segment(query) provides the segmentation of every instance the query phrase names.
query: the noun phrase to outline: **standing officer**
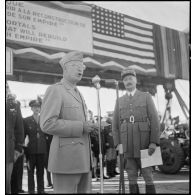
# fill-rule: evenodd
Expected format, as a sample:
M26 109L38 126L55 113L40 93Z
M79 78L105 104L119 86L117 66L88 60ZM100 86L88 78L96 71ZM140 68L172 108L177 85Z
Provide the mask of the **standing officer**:
M138 176L138 171L141 167L140 156L140 150L145 149L149 149L148 151L149 155L152 155L156 148L156 145L159 145L159 121L157 112L151 96L149 93L142 92L136 89L137 80L135 71L132 68L128 67L122 71L121 76L125 87L127 92L125 95L119 98L119 110L115 109L118 108L115 106L114 114L113 119L113 133L115 146L117 146L119 142L118 139L118 129L120 126L121 140L122 142L125 161L125 168L128 174L130 193L139 193L139 190L137 182ZM155 188L153 181L152 167L142 168L142 174L146 184L146 193L151 194L156 193ZM118 124L117 115L120 114L120 124Z
M85 66L83 63L83 54L74 50L63 57L59 62L63 70L63 79L59 82L49 87L46 92L44 97L41 109L41 127L43 132L53 135L53 138L51 143L48 166L48 170L52 172L53 180L54 193L91 193L91 155L89 133L93 130L94 124L91 122L87 121L87 110L85 102L82 96L75 85L81 80Z
M33 115L24 119L24 124L25 136L28 136L29 140L27 147L28 159L28 163L27 161L28 167L28 190L30 194L34 194L35 193L34 172L36 166L37 186L37 188L38 194L44 194L44 168L46 151L46 141L44 133L41 130L39 122L40 114L41 103L37 100L31 100L29 104L30 107L33 112Z
M13 168L13 164L15 163L18 158L18 157L22 155L22 147L24 139L24 133L23 122L19 102L15 101L15 100L10 93L9 87L7 81L6 84L6 193L9 194L11 193L11 176Z

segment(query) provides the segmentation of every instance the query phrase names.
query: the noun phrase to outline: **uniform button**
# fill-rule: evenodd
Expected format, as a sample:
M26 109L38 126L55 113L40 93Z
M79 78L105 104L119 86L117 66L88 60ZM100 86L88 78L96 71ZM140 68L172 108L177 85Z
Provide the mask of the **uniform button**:
M73 140L72 143L73 144L74 144Z

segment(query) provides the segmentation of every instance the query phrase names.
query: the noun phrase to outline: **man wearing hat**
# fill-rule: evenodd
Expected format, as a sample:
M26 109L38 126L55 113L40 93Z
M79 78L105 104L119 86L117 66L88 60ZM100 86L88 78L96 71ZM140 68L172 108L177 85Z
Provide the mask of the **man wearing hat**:
M43 100L41 111L40 123L43 132L53 135L50 150L48 166L49 171L52 172L53 180L54 193L91 193L91 155L89 133L95 128L92 122L87 121L87 108L83 97L76 87L76 85L82 78L85 67L83 63L83 56L81 52L73 51L63 56L59 63L63 70L63 78L60 82L48 87Z
M27 144L27 154L26 152L27 161L28 167L27 165L28 173L28 191L30 194L34 194L35 192L34 171L36 167L37 184L37 188L38 194L44 194L44 164L45 156L47 151L45 134L41 131L40 124L40 114L41 102L37 100L31 100L29 104L30 107L33 112L33 115L28 117L24 119L24 125L25 137L28 137L29 142Z
M136 87L137 82L136 73L131 67L128 67L122 71L121 76L125 87L127 92L125 95L119 98L119 110L117 110L117 106L115 106L114 114L113 119L113 134L115 146L117 146L119 142L118 137L118 129L120 126L121 139L123 147L124 156L125 162L125 168L128 174L130 194L131 193L139 194L139 188L137 183L138 175L138 170L141 169L140 154L140 150L144 149L148 149L149 155L152 155L155 150L157 145L159 145L159 132L160 127L157 112L151 96L149 93L139 91ZM153 183L152 167L142 168L142 174L146 184L146 194L152 194L156 193L155 187ZM118 113L120 116L120 125L117 119Z

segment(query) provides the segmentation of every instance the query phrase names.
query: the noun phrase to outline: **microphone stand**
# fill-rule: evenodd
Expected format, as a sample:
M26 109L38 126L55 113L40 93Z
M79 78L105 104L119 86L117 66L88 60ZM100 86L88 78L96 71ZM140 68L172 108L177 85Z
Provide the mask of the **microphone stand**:
M117 102L116 100L117 105L117 109L119 113L117 118L118 122L118 129L119 145L119 149L120 165L120 178L119 189L119 193L121 193L121 186L122 188L122 192L124 195L125 191L124 176L124 161L123 148L121 139L120 126L120 112L119 107L120 109L119 104L119 86L118 81L115 82L116 88L116 92Z
M100 109L100 98L99 94L100 86L101 88L99 81L100 83L100 79L99 76L96 75L92 80L93 84L94 82L95 87L97 90L97 103L98 119L98 129L99 145L99 154L100 170L100 192L103 193L104 193L103 184L103 172L102 157L102 148L101 133L101 118L100 114L101 116Z

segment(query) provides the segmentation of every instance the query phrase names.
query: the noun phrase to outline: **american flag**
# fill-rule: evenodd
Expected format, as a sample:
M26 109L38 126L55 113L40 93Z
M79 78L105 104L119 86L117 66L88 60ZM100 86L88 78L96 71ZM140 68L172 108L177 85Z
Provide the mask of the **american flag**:
M155 66L155 57L153 43L153 27L152 23L147 22L116 12L93 5L91 15L92 15L93 41L93 48L94 54L125 60L133 64L142 65L149 65L151 68Z

